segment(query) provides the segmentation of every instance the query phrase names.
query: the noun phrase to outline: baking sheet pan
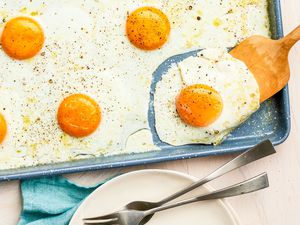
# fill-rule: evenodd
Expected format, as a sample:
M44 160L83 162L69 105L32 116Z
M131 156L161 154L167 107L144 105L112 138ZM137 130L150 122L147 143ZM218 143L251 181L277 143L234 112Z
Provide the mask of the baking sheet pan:
M174 147L160 142L153 129L153 114L149 110L149 123L154 133L154 141L163 149L160 151L112 156L89 159L78 161L55 164L17 169L0 171L0 181L18 179L23 179L36 177L78 172L99 169L103 169L138 165L190 158L231 153L242 151L253 146L258 142L266 139L270 139L274 145L278 145L286 140L290 132L290 107L289 102L288 87L285 88L261 106L260 110L253 115L248 121L238 128L219 146L189 145ZM269 0L269 13L271 24L272 39L277 39L283 37L283 31L280 4L280 0Z

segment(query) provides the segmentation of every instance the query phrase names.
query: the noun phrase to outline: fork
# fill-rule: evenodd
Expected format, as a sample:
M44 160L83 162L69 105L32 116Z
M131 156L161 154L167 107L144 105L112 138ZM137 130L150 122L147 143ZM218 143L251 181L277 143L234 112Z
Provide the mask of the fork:
M118 211L111 214L96 217L86 218L84 219L103 219L110 218L111 215L115 215L117 213L121 213L124 211L128 212L130 210L144 211L161 206L199 187L204 184L221 176L231 171L251 163L255 161L270 155L276 153L276 152L272 144L269 140L265 140L257 145L236 157L213 172L204 178L185 188L177 192L158 202L136 201L132 202L128 204ZM151 219L152 215L150 215L143 220L145 223Z
M125 210L112 214L104 219L97 219L99 218L91 219L84 219L85 225L111 225L115 224L120 225L142 225L146 223L144 219L151 215L154 215L155 213L184 205L201 201L217 199L236 196L245 194L260 190L269 187L268 177L266 173L262 174L257 176L240 183L206 194L174 203L165 205L144 211L132 210Z

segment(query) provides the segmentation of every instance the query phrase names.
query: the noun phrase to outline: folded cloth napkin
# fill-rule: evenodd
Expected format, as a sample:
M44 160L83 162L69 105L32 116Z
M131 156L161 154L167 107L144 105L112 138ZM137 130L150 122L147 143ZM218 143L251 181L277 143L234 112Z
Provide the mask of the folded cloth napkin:
M85 187L79 186L69 181L60 175L56 177L44 178L27 180L21 181L21 188L23 200L23 208L20 220L18 225L68 225L74 213L85 198L98 187L105 183L107 180L90 187Z

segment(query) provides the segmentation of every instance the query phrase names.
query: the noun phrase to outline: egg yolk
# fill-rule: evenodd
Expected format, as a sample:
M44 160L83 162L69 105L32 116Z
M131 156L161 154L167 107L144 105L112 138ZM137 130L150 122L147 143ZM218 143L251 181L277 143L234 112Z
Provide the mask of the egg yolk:
M201 84L197 84L195 85L189 86L181 90L179 95L176 100L176 108L179 115L182 120L186 123L192 126L199 127L204 127L209 125L216 121L219 117L222 111L223 107L222 99L219 93L214 89L209 86Z
M7 127L5 119L3 115L1 113L0 116L0 143L2 143L6 135L7 131Z
M14 18L7 22L2 33L1 42L3 50L12 58L20 60L32 58L34 56L42 49L44 42L45 38L44 37L44 33L40 25L34 20L30 18L26 17L18 17Z
M131 43L137 47L144 50L152 50L157 49L164 45L168 38L170 31L170 25L169 21L167 17L163 12L158 9L151 7L143 7L136 10L129 15L127 19L126 28L127 35Z
M75 137L82 137L87 136L94 132L100 124L101 118L101 111L98 105L93 99L86 95L82 94L74 94L64 99L62 103L60 104L57 115L58 122L62 130L68 134Z

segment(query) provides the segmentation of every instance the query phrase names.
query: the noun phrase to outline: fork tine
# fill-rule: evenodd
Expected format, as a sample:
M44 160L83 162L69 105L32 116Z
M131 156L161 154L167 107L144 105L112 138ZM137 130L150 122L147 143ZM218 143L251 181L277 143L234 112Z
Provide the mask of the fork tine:
M96 222L98 223L94 222L93 223L91 222L87 223L83 223L86 225L114 225L118 224L114 222L112 223L108 223L106 222L102 223Z
M90 217L84 218L81 220L103 220L114 219L116 218L116 214L114 213L110 213L112 214L107 214L102 216Z
M90 222L88 223L84 223L84 225L116 225L119 223L113 222L111 223L110 221L109 223L105 222L101 223L97 222L98 223L94 222Z
M84 225L118 225L118 224L114 222L112 223L105 223L107 222L101 223L96 222L98 223L93 223L89 222L91 223L84 223Z
M90 218L88 219L83 219L84 224L89 225L87 224L91 224L96 225L94 224L103 225L109 225L118 224L118 218L101 219Z

